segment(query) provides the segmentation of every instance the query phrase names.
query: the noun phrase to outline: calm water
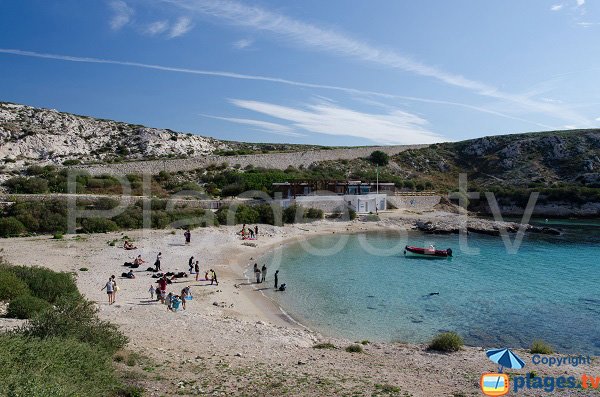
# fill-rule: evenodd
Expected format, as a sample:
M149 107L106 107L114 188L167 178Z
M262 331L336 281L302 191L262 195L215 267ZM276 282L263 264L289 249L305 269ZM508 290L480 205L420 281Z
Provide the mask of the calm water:
M462 334L467 344L489 347L528 347L535 338L543 339L562 352L600 354L600 224L586 221L562 222L551 225L564 229L563 236L526 235L516 255L508 255L500 237L472 235L468 238L469 247L481 250L477 256L459 252L458 236L437 236L409 233L404 235L383 233L349 236L334 235L315 238L309 243L318 248L331 249L342 239L348 239L343 249L332 256L321 256L308 253L299 243L288 246L261 259L270 269L269 277L279 267L281 280L289 286L285 293L267 291L293 318L326 334L358 340L366 339L386 341L425 342L441 331L452 330ZM399 252L386 256L377 256L364 249L364 244L388 250L395 246L435 244L438 249L452 247L455 255L451 260L409 259Z

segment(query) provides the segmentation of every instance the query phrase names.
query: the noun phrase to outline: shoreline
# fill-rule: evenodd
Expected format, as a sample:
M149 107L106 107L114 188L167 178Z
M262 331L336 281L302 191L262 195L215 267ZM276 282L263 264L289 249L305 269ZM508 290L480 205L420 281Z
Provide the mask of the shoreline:
M476 393L482 371L492 372L497 368L485 356L483 347L469 346L452 355L430 352L424 344L375 341L363 346L365 354L347 353L344 348L355 342L344 338L324 336L319 331L298 321L276 302L261 291L260 284L249 283L245 273L250 265L272 251L299 241L330 234L412 231L417 220L433 220L456 215L438 212L414 214L382 213L378 222L342 221L323 220L312 223L279 227L259 224L260 234L255 247L246 246L236 233L242 226L225 226L193 229L191 245L183 244L182 230L141 230L89 235L68 235L62 240L55 240L48 236L0 239L1 256L16 265L37 265L77 274L77 286L85 297L97 303L100 317L117 325L130 338L129 349L143 355L160 367L160 377L148 372L144 381L150 396L175 396L183 390L176 382L199 378L194 368L203 368L201 378L211 378L219 385L212 387L199 382L194 387L201 387L205 395L226 391L227 395L267 395L274 380L293 380L299 389L289 395L338 395L376 390L376 385L396 385L413 396L450 395L454 392ZM199 256L201 273L212 267L219 275L219 287L203 281L195 282L193 277L176 280L167 290L175 292L189 284L194 297L186 311L168 312L164 306L149 300L148 285L153 281L143 269L153 263L140 266L133 280L117 278L120 289L115 306L106 305L106 294L99 291L107 276L128 270L121 263L139 253L151 263L158 250L163 252L163 271L186 271L189 255ZM140 249L132 252L106 243L118 238L117 246L127 234ZM600 360L594 360L593 365L568 370L577 374L600 372ZM560 376L565 369L535 367L536 374ZM422 374L432 372L449 383L429 382ZM258 382L266 388L259 394L245 393ZM525 360L531 363L531 355L524 349L513 349ZM331 342L335 349L313 349L319 342ZM274 269L269 269L267 285L271 289ZM191 387L186 384L185 391L192 396Z

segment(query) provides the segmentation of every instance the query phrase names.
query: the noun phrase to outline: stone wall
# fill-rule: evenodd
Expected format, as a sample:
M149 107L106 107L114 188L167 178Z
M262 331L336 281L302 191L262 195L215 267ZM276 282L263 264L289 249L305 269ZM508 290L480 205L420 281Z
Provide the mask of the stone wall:
M221 164L225 162L231 166L238 164L243 168L249 165L266 168L285 169L291 166L298 168L302 166L307 167L314 163L322 161L344 159L349 160L368 157L373 151L380 150L390 155L396 154L406 150L421 148L429 145L403 145L399 146L367 147L325 150L314 150L301 152L264 154L237 156L217 156L211 155L181 159L156 160L87 166L73 166L72 168L85 170L94 175L103 174L119 175L148 173L156 174L162 171L174 172L179 171L187 171L208 166L212 164Z
M440 204L441 196L435 195L430 196L388 196L388 203L399 209L418 210L416 211L431 210L435 205Z

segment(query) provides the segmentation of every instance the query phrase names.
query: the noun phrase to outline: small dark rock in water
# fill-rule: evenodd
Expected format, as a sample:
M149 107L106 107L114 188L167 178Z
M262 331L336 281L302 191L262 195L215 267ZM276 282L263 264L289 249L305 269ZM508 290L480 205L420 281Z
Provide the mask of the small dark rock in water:
M376 310L376 308L374 307L367 306L367 309L374 310Z
M531 226L526 230L534 233L538 233L552 235L560 235L562 234L560 230L555 228L547 227Z
M428 296L439 295L439 292L433 292L428 294L430 295Z
M373 298L376 296L372 295L367 295L367 298Z

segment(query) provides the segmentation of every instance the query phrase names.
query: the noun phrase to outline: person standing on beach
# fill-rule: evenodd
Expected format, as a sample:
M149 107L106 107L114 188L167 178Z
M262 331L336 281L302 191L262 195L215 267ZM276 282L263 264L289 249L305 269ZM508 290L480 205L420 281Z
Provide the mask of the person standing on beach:
M195 264L194 269L196 276L195 275L195 280L198 281L200 269L199 268L199 261L196 261Z
M109 278L107 283L105 285L101 290L101 291L105 289L107 290L107 293L109 305L113 304L114 302L114 286L112 278Z
M254 269L256 280L257 283L261 283L261 270L259 269L257 264L256 263Z
M213 282L218 286L217 274L216 273L213 269L210 269L211 275L211 285L213 285Z
M161 303L165 303L166 290L167 286L167 281L166 276L162 275L164 276L158 280L159 287L160 291L160 297Z
M189 258L188 265L189 269L189 273L191 274L193 269L193 264L194 256L192 256Z
M161 264L162 254L160 251L157 255L156 260L154 264L155 270L157 273L160 269L161 271Z
M151 299L152 300L154 300L155 289L153 285L151 283L148 291L150 293Z
M279 270L276 270L275 274L274 275L274 286L276 290L278 287L278 276Z
M185 244L190 244L191 240L191 233L189 227L184 233L185 240Z
M259 231L259 227L256 225L254 229L255 229L255 237L258 238Z
M262 275L261 282L265 282L267 273L267 269L266 264L263 264L261 271Z
M112 302L115 303L116 298L116 294L119 290L119 288L116 282L116 278L115 275L112 275L111 277L113 285L113 291L112 298Z
M182 289L181 294L181 303L183 310L186 310L186 297L190 295L189 288L190 287L185 287L187 288Z

